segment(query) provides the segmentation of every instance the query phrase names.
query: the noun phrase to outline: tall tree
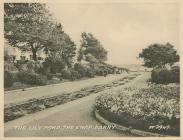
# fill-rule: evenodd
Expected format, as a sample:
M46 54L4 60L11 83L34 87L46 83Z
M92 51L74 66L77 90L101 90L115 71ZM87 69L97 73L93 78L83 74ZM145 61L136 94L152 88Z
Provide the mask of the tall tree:
M51 65L49 66L53 67L57 67L59 65L60 65L60 69L59 67L58 71L65 67L66 66L71 67L73 62L73 58L76 54L76 46L74 42L71 39L62 29L62 27L60 23L58 24L56 24L53 29L49 39L50 40L47 45L46 44L45 50L48 54L48 58ZM53 64L56 64L57 66L53 66Z
M81 46L78 52L78 61L84 60L88 61L92 60L93 61L94 59L99 62L103 62L107 60L107 51L104 49L99 40L94 37L91 33L87 33L83 32L81 35Z
M139 54L139 58L142 58L144 61L144 66L151 68L159 67L163 67L167 64L171 65L178 61L179 61L179 54L178 56L176 49L175 51L174 46L169 43L165 44L166 45L162 44L153 44L142 50L142 53Z
M51 31L50 29L51 29L53 25L50 19L51 15L47 9L45 4L37 3L5 3L4 6L4 34L10 45L14 47L18 47L23 50L30 51L32 51L34 61L35 60L37 60L36 53L40 50L44 48L48 41L49 35Z

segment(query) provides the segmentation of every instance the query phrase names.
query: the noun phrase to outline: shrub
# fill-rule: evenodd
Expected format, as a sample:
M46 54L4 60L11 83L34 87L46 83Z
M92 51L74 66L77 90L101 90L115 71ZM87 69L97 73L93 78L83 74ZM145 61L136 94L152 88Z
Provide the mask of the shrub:
M40 72L41 72L43 68L43 63L42 65L39 61L35 61L31 60L32 61L28 61L27 64L27 71L32 72L37 72L35 73Z
M87 72L87 68L81 64L77 63L74 65L74 70L78 72L79 73L81 77L85 77Z
M62 70L64 69L66 64L62 61L60 60L56 60L51 58L46 58L44 63L43 61L43 66L45 70L49 70L50 72L54 74L58 73Z
M28 70L27 65L28 64L19 64L18 66L18 70L21 71L27 71Z
M96 70L96 75L99 76L103 76L104 75L104 71L102 70Z
M94 69L96 73L96 75L100 76L104 76L109 74L113 74L114 72L113 67L111 65L105 64L99 64L95 65L95 68Z
M6 62L5 60L4 65L4 70L7 71L18 71L18 70L15 65L15 64L11 62Z
M66 79L71 79L71 71L69 70L62 70L62 72L61 73L63 78Z
M72 70L71 71L71 80L81 79L80 78L82 77L80 73L78 71Z
M46 85L47 83L47 77L42 75L37 75L36 78L36 84L39 85Z
M46 75L48 80L51 80L53 78L53 74L49 73Z
M179 68L175 68L177 67L173 68L170 70L164 69L166 68L162 69L156 69L152 71L151 78L152 82L159 84L166 84L170 83L179 82L179 75L180 71L179 73Z
M99 65L95 66L93 70L94 70L96 75L99 76L103 76L104 74L104 68Z
M151 78L150 81L153 82L157 83L158 81L158 72L160 71L156 70L152 70L151 74Z
M10 87L14 84L13 83L17 81L17 73L13 73L8 71L5 71L4 74L4 86L5 88Z
M63 78L61 73L57 73L53 75L56 75L54 76L60 79L61 81Z
M97 64L96 66L95 64L94 70L97 76L103 76L109 74L107 73L111 73L109 66L105 64Z
M91 68L87 68L86 76L92 78L95 76L95 71Z
M36 74L36 78L35 83L37 85L46 85L47 83L47 77L45 76Z
M19 81L26 84L42 85L45 85L47 83L47 79L46 76L41 75L33 73L28 73L30 72L22 71L24 72L19 72L18 75Z
M27 71L31 72L35 72L36 62L34 61L29 61L26 66L27 66Z
M113 74L113 71L110 67L108 70L108 74Z
M166 69L162 69L162 71L161 69L157 75L159 80L158 82L161 83L170 83L171 81L171 77L172 79L171 75L171 71Z
M171 68L172 76L172 81L175 82L179 83L180 81L180 67L178 66L174 66Z

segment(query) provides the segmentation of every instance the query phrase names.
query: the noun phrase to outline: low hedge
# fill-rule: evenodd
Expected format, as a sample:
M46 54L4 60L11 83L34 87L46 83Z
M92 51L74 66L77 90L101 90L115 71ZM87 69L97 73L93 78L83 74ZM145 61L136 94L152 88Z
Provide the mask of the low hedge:
M71 71L69 70L62 70L61 72L63 79L71 79Z
M63 78L61 73L57 73L55 74L53 75L61 80L63 79Z
M180 77L179 79L180 75L180 72L179 67L174 67L170 70L166 69L167 68L160 69L156 69L152 71L151 77L151 81L157 84L162 84L175 83L179 83L180 81Z
M49 73L47 74L46 75L48 80L51 80L52 79L54 75L50 73Z
M180 83L180 67L176 66L175 66L171 68L172 76L173 74L172 81L179 83Z
M63 78L61 73L51 74L53 73L47 73L46 75L48 80L52 80L54 76L55 77L56 77L60 79L61 81Z
M71 80L74 80L82 78L81 74L77 71L75 70L71 70Z
M20 72L18 73L18 77L19 81L26 84L41 85L46 85L47 81L47 77L45 76L34 73L30 73L25 71Z
M87 70L86 66L82 65L83 64L76 63L74 66L74 70L77 71L80 76L81 77L85 77L87 72Z
M4 87L7 88L12 86L14 82L17 82L18 81L17 72L15 73L7 71L5 71L4 74Z
M86 76L91 78L95 77L95 73L96 74L94 70L91 68L87 68Z

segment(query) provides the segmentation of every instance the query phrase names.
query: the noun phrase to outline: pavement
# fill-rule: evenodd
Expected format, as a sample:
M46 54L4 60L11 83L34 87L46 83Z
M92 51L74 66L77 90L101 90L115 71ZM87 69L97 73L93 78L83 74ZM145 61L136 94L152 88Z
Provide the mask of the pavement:
M116 137L125 136L129 137L130 136L134 136L134 135L124 132L113 130L112 127L109 129L110 125L108 128L104 127L101 123L96 120L93 113L93 108L95 100L95 98L99 95L106 91L102 91L102 92L82 98L65 104L61 105L48 109L42 111L34 114L31 114L21 118L5 123L5 131L4 136L7 137L59 137L64 136L62 137L82 136L105 137ZM132 81L124 85L118 87L114 87L116 90L123 87L127 86L138 87L146 86L146 82L150 76L150 73L143 73L143 74L139 76Z

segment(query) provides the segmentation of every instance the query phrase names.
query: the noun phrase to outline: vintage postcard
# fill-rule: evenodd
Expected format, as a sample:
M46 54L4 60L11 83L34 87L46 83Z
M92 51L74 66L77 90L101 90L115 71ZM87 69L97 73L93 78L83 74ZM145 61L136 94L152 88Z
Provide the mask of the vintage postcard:
M177 0L164 0L162 1L142 0L137 1L133 0L106 0L102 1L78 0L48 1L44 0L30 1L7 1L1 2L2 18L1 56L2 92L2 118L3 122L2 134L4 138L16 138L21 137L32 138L49 137L66 138L70 137L75 138L107 138L128 139L132 138L149 139L181 139L181 87L180 82L182 45L181 40L181 1Z

